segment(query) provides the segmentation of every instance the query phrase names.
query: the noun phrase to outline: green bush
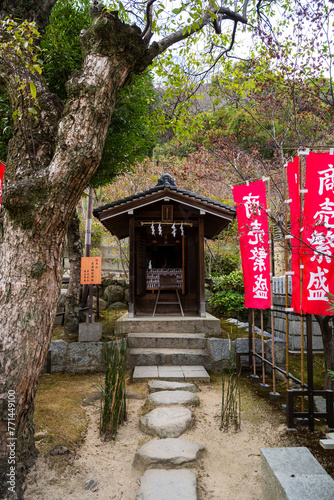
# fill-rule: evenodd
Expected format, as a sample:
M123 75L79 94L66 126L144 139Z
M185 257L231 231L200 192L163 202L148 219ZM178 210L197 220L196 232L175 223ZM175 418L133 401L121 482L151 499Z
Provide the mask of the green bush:
M212 287L213 295L209 302L212 306L215 314L222 316L228 316L232 314L237 314L239 317L246 318L247 312L244 306L244 288L242 271L235 270L229 274L213 278L213 283Z
M210 252L206 251L205 256L206 266L212 277L220 278L223 275L227 275L240 268L240 256L239 252L225 250L222 254L215 254L213 259L211 259L211 266L210 263Z

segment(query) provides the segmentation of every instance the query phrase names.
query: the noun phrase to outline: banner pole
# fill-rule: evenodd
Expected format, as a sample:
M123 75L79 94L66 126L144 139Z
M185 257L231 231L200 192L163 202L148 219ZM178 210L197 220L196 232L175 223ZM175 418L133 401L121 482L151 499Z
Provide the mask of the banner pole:
M289 389L289 322L288 313L287 309L289 308L288 289L288 241L287 237L288 231L288 216L287 203L284 203L284 230L285 234L284 243L284 249L285 271L285 305L286 313L285 311L286 323L286 377L287 375L286 381L287 389ZM284 191L284 200L287 201L287 164L283 167Z
M262 383L260 383L260 389L266 390L270 390L270 386L266 383L265 377L266 379L265 368L265 361L264 342L264 336L263 317L263 309L261 309L261 348L262 356L261 354L262 370Z
M300 249L300 260L299 258L300 266L300 320L301 342L301 381L302 385L301 389L304 390L305 371L304 362L304 319L302 305L303 280L303 267L301 259L301 246ZM300 227L299 236L301 237L302 224L303 224L302 216L303 212L302 205L303 197L301 192L302 188L302 166L301 157L299 154L299 185L300 207ZM304 396L303 395L301 403L302 407L302 412L304 412L304 408L305 404Z
M273 240L274 236L272 228L272 221L270 221L269 230L270 237L269 240L270 262L270 283L271 305L271 347L272 369L273 391L269 395L270 398L275 398L280 397L280 394L276 392L276 380L275 357L275 352L274 329L273 294L273 285L274 263L274 244ZM269 207L270 209L271 191L271 183L269 177L268 182L268 193Z
M251 377L252 380L258 380L258 376L256 374L256 369L255 344L255 319L254 308L252 308L252 341L253 359L253 374Z

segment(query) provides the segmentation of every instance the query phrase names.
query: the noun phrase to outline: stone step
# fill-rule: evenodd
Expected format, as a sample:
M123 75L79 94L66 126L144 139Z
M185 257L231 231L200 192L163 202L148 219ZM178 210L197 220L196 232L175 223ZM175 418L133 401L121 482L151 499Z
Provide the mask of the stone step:
M183 333L220 334L220 320L207 313L205 318L194 316L184 316L186 317L172 315L164 316L149 316L130 318L129 319L128 312L116 321L116 328L117 332L126 334L131 333L145 333L149 332L166 333L181 332Z
M206 349L207 344L207 340L203 334L191 333L163 333L129 333L127 337L128 345L131 348L174 348L183 349L181 348L190 349Z
M176 466L196 462L198 453L205 449L203 445L198 443L178 438L167 438L165 439L151 440L143 445L137 452L134 459L134 465L143 465L146 467L153 465L161 465Z
M204 365L208 360L208 354L206 350L202 349L189 349L151 348L130 348L128 356L128 362L130 367L137 366L168 365Z
M162 391L167 390L171 391L180 390L185 390L191 392L197 392L197 388L195 384L191 383L181 382L175 382L160 380L154 380L148 382L148 386L149 390L150 393Z
M210 377L205 368L200 365L185 365L179 366L173 365L175 366L135 366L133 374L133 381L142 381L152 379L184 382L182 381L193 381L210 382Z
M139 425L140 429L147 434L159 437L160 438L177 438L191 426L193 421L193 413L189 408L179 407L158 407L140 418Z
M162 391L153 393L149 395L146 401L149 405L156 406L169 406L176 405L195 406L199 406L200 402L198 395L194 393L187 391L177 390L179 391Z
M333 450L334 448L334 440L332 439L321 439L320 441L320 445L323 447L321 448Z
M140 488L136 496L135 500L197 500L197 495L196 491L197 483L196 474L193 471L185 469L181 470L159 470L153 469L151 470L147 470L144 475L140 478Z

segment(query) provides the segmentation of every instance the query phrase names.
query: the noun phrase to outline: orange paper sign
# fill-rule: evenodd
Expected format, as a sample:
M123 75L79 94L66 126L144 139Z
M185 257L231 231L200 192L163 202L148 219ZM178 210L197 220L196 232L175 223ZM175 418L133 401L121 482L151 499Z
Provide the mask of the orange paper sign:
M101 284L101 257L81 257L81 284Z

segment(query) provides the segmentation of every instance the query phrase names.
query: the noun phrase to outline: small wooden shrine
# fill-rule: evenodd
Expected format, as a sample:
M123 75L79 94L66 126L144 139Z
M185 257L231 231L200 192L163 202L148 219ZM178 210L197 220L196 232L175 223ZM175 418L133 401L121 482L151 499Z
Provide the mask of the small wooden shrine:
M212 239L234 219L235 213L234 208L177 187L173 178L168 174L164 174L158 181L156 186L148 190L95 209L93 213L109 231L120 239L129 237L129 316L161 314L198 315L205 318L205 281L204 238Z

